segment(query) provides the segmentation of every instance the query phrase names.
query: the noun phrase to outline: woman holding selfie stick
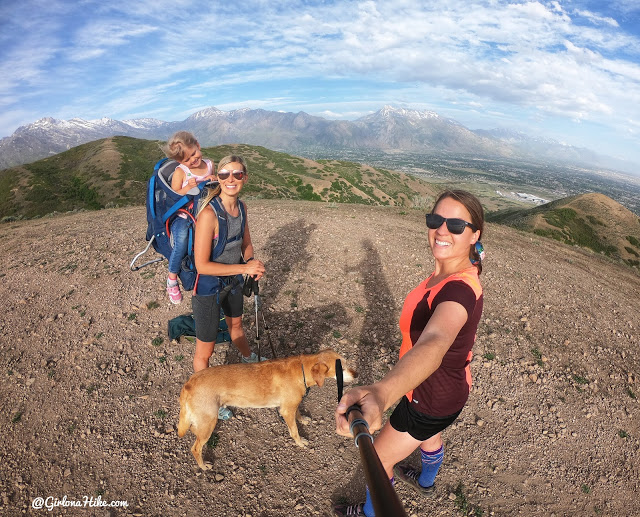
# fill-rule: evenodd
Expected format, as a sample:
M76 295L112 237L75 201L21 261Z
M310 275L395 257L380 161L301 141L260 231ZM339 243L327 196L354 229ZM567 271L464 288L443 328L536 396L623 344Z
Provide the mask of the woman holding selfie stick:
M395 476L426 497L435 493L435 479L443 459L444 452L441 432L456 420L467 400L471 385L469 366L474 342L483 307L482 287L479 281L484 253L480 240L484 226L484 211L478 199L467 191L454 190L441 193L426 218L429 245L435 261L435 271L405 298L400 320L402 339L398 363L383 379L371 385L352 389L343 396L336 410L336 431L348 437L350 433L345 413L351 405L358 404L371 432L381 428L383 413L400 400L391 416L374 441L374 447L391 482L395 482ZM374 517L374 512L368 488L365 503L334 507L336 515ZM420 448L422 463L420 470L396 464L409 456L416 448Z

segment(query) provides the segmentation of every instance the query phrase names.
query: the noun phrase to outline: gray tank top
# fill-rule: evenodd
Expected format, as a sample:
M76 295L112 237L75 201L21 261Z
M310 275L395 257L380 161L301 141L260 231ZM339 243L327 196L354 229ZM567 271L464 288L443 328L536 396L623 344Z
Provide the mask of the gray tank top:
M240 235L241 231L242 218L240 212L237 217L232 217L227 212L227 243L221 255L214 260L217 262L227 264L237 264L241 263L242 253L241 249L242 245L242 240L240 239L230 242L233 238ZM216 238L213 243L213 249L217 243L218 239Z

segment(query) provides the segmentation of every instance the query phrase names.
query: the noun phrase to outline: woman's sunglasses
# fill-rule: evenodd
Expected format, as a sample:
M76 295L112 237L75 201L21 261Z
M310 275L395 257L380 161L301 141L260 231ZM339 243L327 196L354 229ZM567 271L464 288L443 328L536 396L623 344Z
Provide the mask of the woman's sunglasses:
M457 235L462 234L467 226L471 228L473 232L477 231L477 226L462 219L456 218L445 218L440 215L431 213L433 214L426 214L426 224L429 229L439 229L445 221L449 232Z
M226 180L231 176L229 175L233 174L233 177L237 180L241 180L243 179L245 174L243 170L232 170L222 169L218 171L217 175L220 180Z

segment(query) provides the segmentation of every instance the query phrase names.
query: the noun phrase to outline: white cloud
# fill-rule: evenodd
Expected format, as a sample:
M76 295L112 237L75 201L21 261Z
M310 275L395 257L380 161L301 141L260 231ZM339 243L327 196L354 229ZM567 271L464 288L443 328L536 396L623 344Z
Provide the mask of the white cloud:
M586 18L595 24L602 24L609 25L613 27L617 27L619 26L618 22L614 19L609 17L603 17L596 14L590 11L577 9L578 10L573 11L580 16Z
M445 0L420 3L409 0L309 2L304 4L291 0L249 1L240 4L208 3L187 0L52 2L27 1L23 9L34 15L20 19L6 18L9 30L0 35L0 106L9 111L33 112L35 119L45 114L91 114L90 118L138 113L186 113L194 105L241 106L299 110L339 118L366 113L376 103L401 103L418 107L423 103L433 110L474 110L472 115L507 118L519 112L538 117L561 116L623 128L630 118L640 121L640 42L637 36L624 30L612 16L581 5L579 1L521 2L482 0L473 3ZM613 6L627 14L638 10L639 1L616 1ZM6 33L20 33L25 37L9 39ZM322 91L322 82L331 81L331 89ZM71 92L73 99L57 103Z

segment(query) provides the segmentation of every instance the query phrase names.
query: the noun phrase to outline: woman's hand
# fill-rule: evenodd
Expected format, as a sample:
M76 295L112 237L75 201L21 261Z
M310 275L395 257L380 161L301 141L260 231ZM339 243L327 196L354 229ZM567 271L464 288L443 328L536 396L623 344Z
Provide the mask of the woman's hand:
M385 402L380 386L376 384L354 388L349 391L343 396L338 405L335 412L336 424L336 432L341 435L346 436L351 436L349 423L345 415L348 408L355 404L360 405L360 410L369 427L369 431L371 434L381 428Z
M245 273L251 276L256 280L260 280L263 275L265 271L264 264L260 260L254 259L244 264L245 268L246 268Z

